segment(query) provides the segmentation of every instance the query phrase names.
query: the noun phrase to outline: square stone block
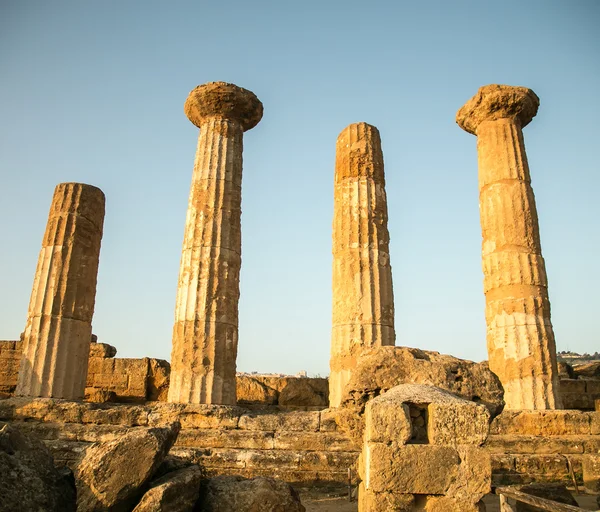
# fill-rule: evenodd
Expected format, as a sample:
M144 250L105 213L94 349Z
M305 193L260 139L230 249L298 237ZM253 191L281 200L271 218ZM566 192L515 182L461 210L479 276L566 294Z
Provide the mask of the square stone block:
M371 400L367 405L365 411L365 440L368 442L391 442L403 445L411 438L412 430L409 408L407 404L390 400Z
M361 473L364 480L366 489L375 492L387 492L391 490L404 494L445 494L456 478L461 460L458 451L454 448L445 446L425 445L409 445L399 446L376 443L365 443L365 448L361 456L361 464L365 467Z
M431 444L456 446L461 445L473 445L478 446L484 443L488 436L490 415L486 407L472 402L462 401L454 403L431 403L428 408L429 417L428 426L428 439Z

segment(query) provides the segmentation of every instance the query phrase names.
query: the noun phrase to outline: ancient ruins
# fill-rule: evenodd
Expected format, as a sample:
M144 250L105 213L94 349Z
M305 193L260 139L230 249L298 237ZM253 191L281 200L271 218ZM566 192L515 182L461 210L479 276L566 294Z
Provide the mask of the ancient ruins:
M360 351L364 348L391 345L395 344L393 290L390 260L387 203L385 188L384 167L380 136L376 127L364 123L356 123L345 128L337 138L334 186L334 216L333 221L332 324L329 387L330 406L335 407L339 405L345 387L357 362Z
M105 198L101 190L93 186L76 183L63 183L56 186L38 261L23 340L23 351L15 394L23 396L80 399L84 396L91 336L100 250L104 218Z
M333 237L333 306L329 379L236 374L241 231L242 135L262 119L263 106L253 93L232 84L213 82L194 88L185 103L185 114L200 131L188 206L176 301L171 360L118 358L116 348L95 338L91 330L104 214L104 194L93 186L75 183L57 185L38 262L25 329L21 340L0 341L0 510L102 511L107 510L187 512L192 510L301 512L305 509L295 488L344 493L359 512L415 511L438 512L474 512L499 503L503 512L516 511L514 500L536 504L568 503L571 508L547 508L554 511L582 510L564 485L596 497L600 494L600 363L578 366L558 363L550 315L547 277L541 251L538 222L522 130L536 114L540 99L528 88L499 85L485 86L457 112L458 126L477 136L483 265L489 362L476 363L416 348L395 346L394 311L383 156L379 131L367 123L350 124L338 136L335 171Z
M190 121L200 129L187 215L179 277L171 358L172 373L168 401L181 403L236 404L236 387L235 383L238 329L239 276L241 264L241 199L243 132L255 127L262 118L263 106L253 93L231 84L216 82L194 88L185 103L185 112Z
M551 409L560 408L555 340L551 323L545 264L542 256L537 213L525 150L522 130L537 113L539 99L529 88L491 85L479 89L478 93L461 108L457 115L457 122L461 128L477 136L484 287L486 302L487 340L490 369L499 376L505 391L505 408L510 409Z

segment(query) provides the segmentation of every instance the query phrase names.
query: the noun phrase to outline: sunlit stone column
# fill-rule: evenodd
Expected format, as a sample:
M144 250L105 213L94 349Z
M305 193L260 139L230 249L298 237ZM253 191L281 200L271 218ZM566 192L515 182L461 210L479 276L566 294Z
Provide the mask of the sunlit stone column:
M62 183L56 187L37 265L24 335L23 352L15 394L24 396L78 399L84 396L92 331L92 318L94 310L98 267L105 209L105 198L103 192L94 186L77 183Z
M238 336L239 279L241 262L241 195L243 132L256 126L262 117L263 105L252 92L231 84L215 82L199 86L191 92L185 104L185 112L190 121L200 129L189 200L180 269L172 344L169 401L183 403L236 404L236 363Z
M392 278L389 251L388 217L383 158L379 133L376 127L363 123L348 125L340 134L337 140L334 191L334 210L332 243L333 267L332 333L329 386L331 407L339 406L343 391L357 362L358 355L363 348L395 344Z
M490 369L500 378L505 391L504 397L507 409L553 409L560 408L555 341L550 316L546 271L541 249L537 212L524 145L522 130L538 112L539 100L531 89L501 85L489 85L479 89L478 93L461 108L457 115L457 122L461 128L477 136L482 244L482 261L486 302L487 339Z

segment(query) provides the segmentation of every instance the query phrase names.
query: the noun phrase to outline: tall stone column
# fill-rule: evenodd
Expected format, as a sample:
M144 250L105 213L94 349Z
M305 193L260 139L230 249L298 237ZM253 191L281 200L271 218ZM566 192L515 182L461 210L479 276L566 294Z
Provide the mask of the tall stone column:
M337 140L334 191L334 210L332 243L333 267L332 333L329 386L331 407L339 406L343 391L356 365L359 352L365 348L395 344L393 288L389 251L388 219L383 157L379 133L376 127L363 123L348 125L340 134Z
M105 198L103 192L94 186L77 183L62 183L56 187L37 265L24 335L24 346L15 394L24 396L78 399L83 398L86 383L96 289L97 275L105 209Z
M241 196L243 132L256 126L262 117L263 105L251 91L223 82L213 82L196 87L186 100L184 110L190 121L200 129L188 207L179 277L172 345L169 401L183 403L236 404L236 363L238 336L239 277L241 262Z
M504 397L507 409L551 409L560 408L555 340L551 323L545 264L542 256L536 207L524 145L522 130L538 112L539 100L531 89L501 85L488 85L479 89L478 93L461 108L457 115L457 122L461 128L477 136L482 244L482 261L486 302L487 341L490 369L499 376L505 391Z

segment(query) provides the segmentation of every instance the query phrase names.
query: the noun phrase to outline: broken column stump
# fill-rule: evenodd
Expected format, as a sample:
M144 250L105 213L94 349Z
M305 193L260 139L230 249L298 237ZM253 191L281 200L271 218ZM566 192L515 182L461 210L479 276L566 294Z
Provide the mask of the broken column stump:
M23 350L15 394L23 396L80 399L84 396L92 331L92 319L94 310L98 267L105 209L105 197L102 191L94 186L78 183L63 183L56 186L36 270L23 341Z

